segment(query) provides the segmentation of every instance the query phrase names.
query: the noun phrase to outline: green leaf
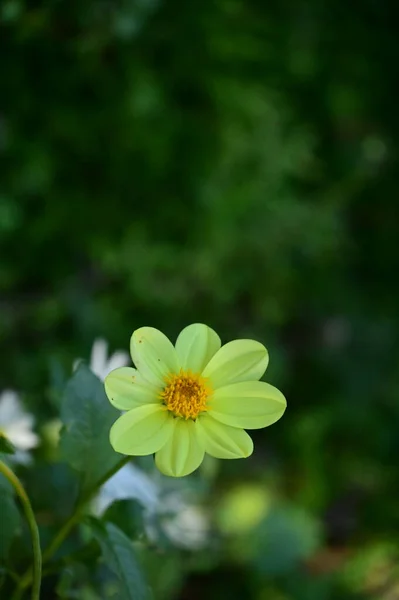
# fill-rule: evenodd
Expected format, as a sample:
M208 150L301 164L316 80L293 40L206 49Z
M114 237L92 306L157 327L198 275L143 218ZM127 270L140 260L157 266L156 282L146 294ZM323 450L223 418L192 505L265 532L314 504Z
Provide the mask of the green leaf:
M11 543L15 535L19 532L21 521L19 513L14 498L12 486L0 474L0 561L6 560Z
M90 519L90 525L95 537L99 542L104 560L108 568L112 570L116 576L120 585L121 600L151 600L152 596L151 592L146 582L140 566L137 560L132 542L129 539L121 530L111 523L103 523L95 519Z
M15 448L13 444L3 435L5 434L0 433L0 453L7 454L15 454Z
M132 539L136 539L143 533L143 508L139 502L135 499L127 499L123 500L118 500L112 503L107 509L103 516L104 520L112 523L120 529Z
M308 513L294 506L282 505L273 508L254 533L252 541L253 545L256 550L254 559L256 567L262 573L273 576L286 573L297 567L300 562L313 554L320 544L321 536L319 523Z
M64 425L61 435L60 448L62 458L81 473L82 479L81 485L84 490L89 489L95 485L107 471L114 467L121 457L112 448L109 441L109 431L111 426L120 414L110 404L105 394L103 383L84 365L80 365L78 369L68 383L63 396L61 411L61 419Z
M66 566L60 572L58 582L56 588L57 599L74 600L99 600L99 597L92 588L91 584L92 582L93 573L89 571L84 563L76 563Z

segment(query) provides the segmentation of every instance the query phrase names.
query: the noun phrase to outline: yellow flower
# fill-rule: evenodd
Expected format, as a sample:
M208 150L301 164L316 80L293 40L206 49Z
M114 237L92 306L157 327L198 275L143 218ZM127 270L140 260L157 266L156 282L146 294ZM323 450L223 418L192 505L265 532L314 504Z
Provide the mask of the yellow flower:
M188 475L200 466L206 453L217 458L232 459L249 457L253 451L253 441L244 429L258 429L273 424L283 415L286 407L286 400L280 391L267 383L258 381L268 366L268 352L260 342L245 339L232 341L223 346L217 333L204 324L191 324L180 333L174 346L164 334L154 328L143 327L135 331L131 338L131 355L136 368L124 367L112 371L105 379L105 389L110 402L117 408L126 412L112 426L109 438L115 451L128 455L146 455L154 453L157 467L164 474L176 477Z

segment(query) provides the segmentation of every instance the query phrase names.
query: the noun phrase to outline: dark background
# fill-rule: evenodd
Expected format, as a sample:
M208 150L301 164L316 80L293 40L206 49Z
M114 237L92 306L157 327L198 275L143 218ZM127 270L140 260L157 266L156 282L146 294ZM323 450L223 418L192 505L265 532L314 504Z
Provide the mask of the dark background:
M88 356L93 339L103 335L113 348L127 348L132 330L143 325L157 326L174 339L187 323L203 321L217 330L224 341L247 336L266 343L272 359L265 379L281 388L289 400L286 415L275 427L255 432L256 452L249 461L222 462L211 494L227 503L215 517L215 528L224 532L212 561L191 560L179 584L158 594L174 599L337 600L370 598L399 599L398 547L399 507L398 258L398 10L393 3L370 0L347 2L340 0L198 0L46 1L1 0L0 47L0 389L11 387L21 390L40 423L54 416L54 407L45 392L61 367L67 371L76 356ZM240 488L243 514L255 514L249 498L274 497L274 511L257 526L237 526L237 512L229 520L226 506Z

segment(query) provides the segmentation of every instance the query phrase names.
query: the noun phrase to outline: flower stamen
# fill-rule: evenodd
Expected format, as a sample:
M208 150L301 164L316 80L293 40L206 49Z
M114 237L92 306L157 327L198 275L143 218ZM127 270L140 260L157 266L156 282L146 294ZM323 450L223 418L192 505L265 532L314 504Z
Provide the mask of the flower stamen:
M207 399L210 395L211 391L204 378L199 375L186 371L181 370L178 374L171 374L166 377L166 386L161 393L161 397L167 409L174 414L174 416L181 417L185 419L196 419L200 413L207 410Z

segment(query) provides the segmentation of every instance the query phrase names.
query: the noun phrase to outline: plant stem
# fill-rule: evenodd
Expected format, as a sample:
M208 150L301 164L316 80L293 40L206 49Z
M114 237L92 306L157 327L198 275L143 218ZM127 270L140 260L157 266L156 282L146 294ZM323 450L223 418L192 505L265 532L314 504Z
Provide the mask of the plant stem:
M61 545L70 532L78 522L85 506L88 501L93 497L100 487L129 462L130 458L128 455L122 459L113 467L87 492L82 497L76 505L73 512L52 540L46 549L43 554L43 565L51 558ZM32 583L32 571L28 570L22 577L16 594L13 596L12 600L20 600L22 592Z
M101 478L92 489L85 494L83 496L76 506L72 514L54 538L43 554L43 561L46 562L56 551L79 519L80 515L86 504L95 494L99 488L124 466L129 462L130 457L125 457L120 461Z
M39 533L38 528L32 508L28 497L20 481L13 472L4 462L0 460L0 471L13 487L22 505L29 527L32 540L33 556L33 568L31 572L30 570L32 583L32 600L39 600L40 596L42 562L42 558Z

